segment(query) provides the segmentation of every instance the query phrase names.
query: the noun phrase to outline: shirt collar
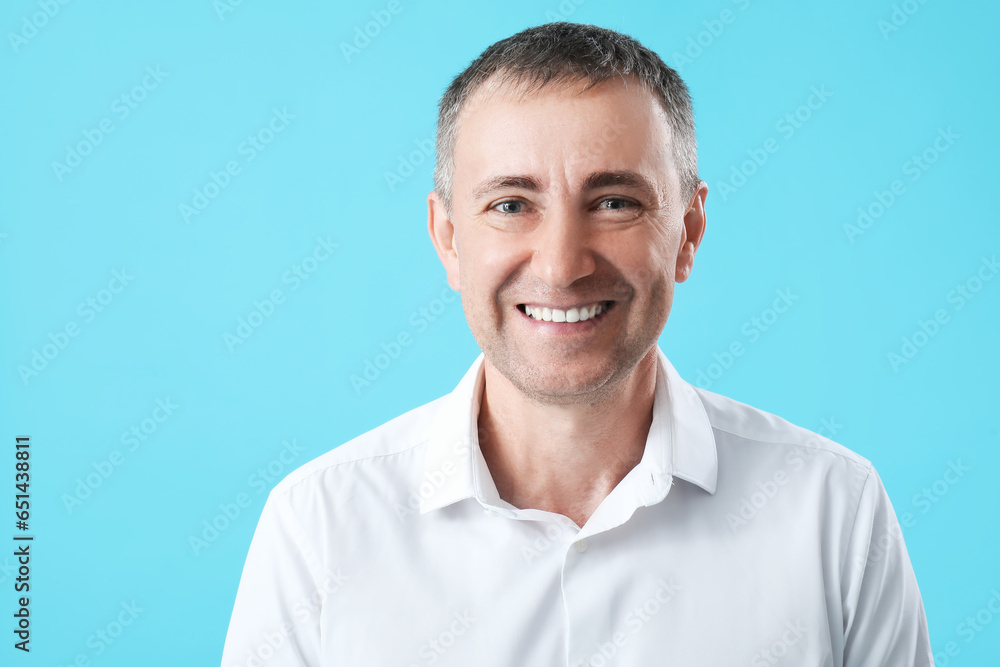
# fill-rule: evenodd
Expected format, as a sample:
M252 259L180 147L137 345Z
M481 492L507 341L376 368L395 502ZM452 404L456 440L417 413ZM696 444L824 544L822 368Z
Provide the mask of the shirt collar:
M500 498L479 446L478 433L478 417L484 384L484 356L481 352L455 389L446 397L428 433L428 445L420 491L420 514L475 496L485 506L514 508ZM713 430L704 406L694 387L681 378L661 349L657 346L658 365L653 408L653 418L640 464L652 474L679 478L695 484L710 493L715 494L718 472L717 453Z

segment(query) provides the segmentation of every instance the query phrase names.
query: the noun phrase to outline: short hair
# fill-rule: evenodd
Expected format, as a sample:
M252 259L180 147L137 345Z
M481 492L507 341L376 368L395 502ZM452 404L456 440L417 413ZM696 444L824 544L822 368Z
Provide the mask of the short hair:
M470 98L481 85L496 74L498 83L513 83L525 87L526 93L553 84L585 79L588 83L585 90L615 76L633 76L659 100L666 114L671 132L672 153L678 173L682 194L690 198L698 187L697 152L693 112L689 90L677 72L665 64L658 55L627 35L598 26L565 22L554 22L527 29L491 45L451 82L439 103L434 186L450 217L452 209L452 184L454 173L454 153L459 115Z

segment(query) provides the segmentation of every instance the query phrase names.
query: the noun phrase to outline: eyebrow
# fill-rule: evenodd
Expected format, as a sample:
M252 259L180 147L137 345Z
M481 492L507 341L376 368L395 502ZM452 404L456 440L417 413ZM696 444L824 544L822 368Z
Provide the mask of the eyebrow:
M589 191L605 187L616 186L631 187L645 191L650 197L655 197L657 190L649 180L638 172L630 170L592 172L583 182L583 191ZM475 187L472 193L472 201L477 201L496 191L508 189L519 189L531 192L539 192L543 190L540 183L531 176L521 175L501 175L489 179Z

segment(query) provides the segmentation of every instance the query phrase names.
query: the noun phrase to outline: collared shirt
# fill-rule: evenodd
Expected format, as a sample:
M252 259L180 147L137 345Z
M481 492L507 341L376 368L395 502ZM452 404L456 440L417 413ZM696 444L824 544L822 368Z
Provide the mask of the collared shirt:
M412 410L320 456L289 474L269 494L249 549L224 647L223 666L413 667L418 666L545 667L686 665L704 667L794 665L800 667L933 665L923 605L896 517L880 478L868 460L825 437L750 406L686 383L659 348L652 422L641 460L602 501L582 528L563 515L537 509L520 509L501 499L477 441L477 421L485 381L481 354L452 393Z

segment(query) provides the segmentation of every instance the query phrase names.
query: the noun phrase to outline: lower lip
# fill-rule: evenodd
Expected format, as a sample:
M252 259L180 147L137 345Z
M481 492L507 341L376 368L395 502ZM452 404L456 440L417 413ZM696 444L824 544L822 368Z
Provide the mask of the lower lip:
M617 307L616 301L612 306L593 318L572 323L537 320L532 318L515 306L517 313L538 331L543 333L555 335L564 335L583 334L596 330L605 319L607 315Z

